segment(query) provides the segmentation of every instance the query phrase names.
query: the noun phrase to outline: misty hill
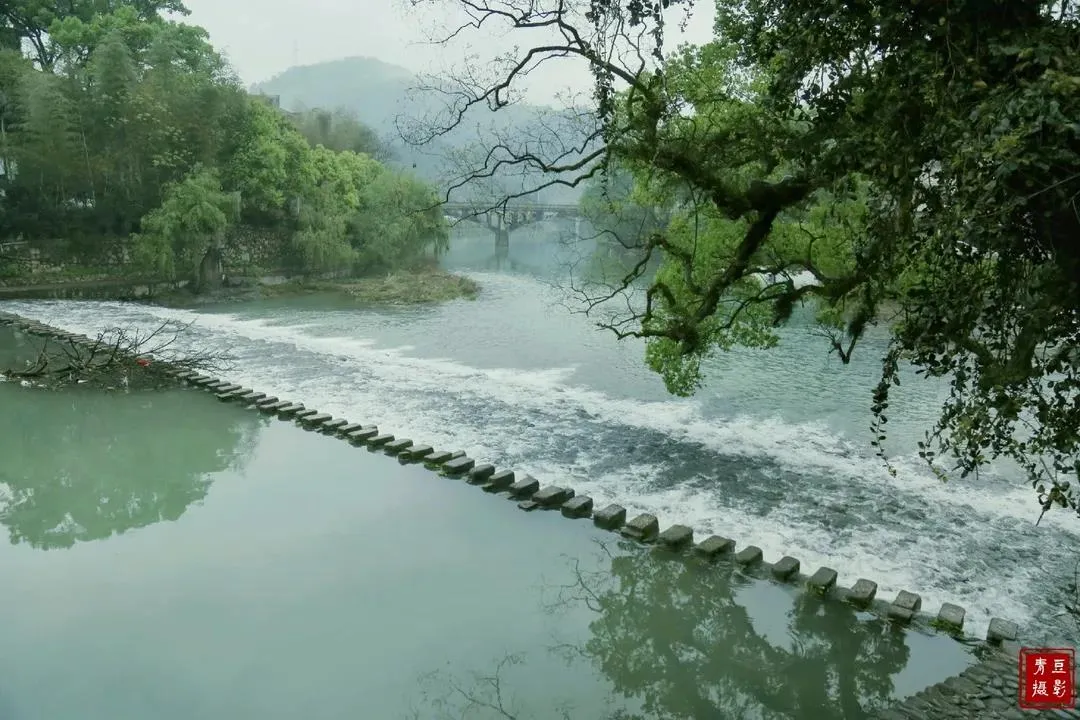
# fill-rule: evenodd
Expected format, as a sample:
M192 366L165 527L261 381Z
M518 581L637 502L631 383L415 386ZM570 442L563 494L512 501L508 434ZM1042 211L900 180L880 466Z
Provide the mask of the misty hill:
M254 85L252 91L279 96L282 107L292 111L320 108L328 110L345 109L374 130L391 149L396 163L410 168L429 181L440 182L449 173L447 160L454 152L475 143L478 137L486 137L493 131L525 134L544 116L554 113L554 109L525 105L514 105L493 113L477 107L462 125L442 138L423 148L411 147L402 141L394 120L399 117L422 119L436 117L446 106L445 97L437 93L416 91L422 81L407 69L367 57L353 57L344 59L290 68L267 81ZM542 200L549 202L576 202L579 191L555 186L544 191Z

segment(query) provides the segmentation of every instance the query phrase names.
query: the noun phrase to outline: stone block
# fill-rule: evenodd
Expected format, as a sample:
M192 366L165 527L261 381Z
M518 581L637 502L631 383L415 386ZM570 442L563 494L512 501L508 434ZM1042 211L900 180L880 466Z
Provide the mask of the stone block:
M948 630L958 632L962 630L966 612L963 607L947 602L943 603L938 613L936 621L938 625Z
M498 471L489 477L487 482L483 487L484 491L495 492L499 492L508 488L515 482L515 472L507 469L502 471Z
M313 427L321 425L322 423L332 419L331 415L327 413L318 413L317 411L305 410L295 415L302 425L309 427Z
M900 607L915 613L921 609L921 597L917 594L909 592L905 590L901 590L892 604L893 606Z
M232 383L228 383L224 385L216 387L216 391L220 393L227 393L233 391L242 389L242 386Z
M591 514L593 507L593 500L587 496L575 496L564 502L561 507L561 512L563 516L571 518L580 518L587 517Z
M647 513L643 513L631 519L622 527L621 532L624 536L642 542L649 542L655 539L659 532L659 527L658 520L654 515Z
M278 414L282 417L289 417L293 416L297 413L305 411L305 407L303 404L295 403L290 403L278 409Z
M1015 623L999 618L991 618L988 628L986 638L988 642L995 645L1006 641L1013 642L1017 640L1018 634L1018 629Z
M495 471L495 467L487 463L477 465L468 472L468 482L472 484L485 484Z
M862 607L869 606L875 598L878 587L876 583L870 580L860 577L848 591L846 595L846 600L850 603Z
M779 580L785 581L797 574L800 570L801 564L799 560L790 556L784 556L771 567L772 574Z
M265 410L279 403L279 399L275 396L271 396L257 401L254 406L260 410Z
M239 391L233 391L231 392L226 392L216 393L215 396L219 401L227 402L232 400L236 398Z
M660 545L673 550L680 550L692 544L693 540L693 530L688 526L676 524L659 533L657 537L657 541Z
M894 604L890 604L887 609L887 616L891 619L903 623L907 623L911 622L915 615L915 612L905 607L898 606Z
M713 535L694 546L693 551L697 554L711 560L721 555L725 555L731 552L734 548L735 544L733 540L728 538Z
M261 411L267 413L277 413L292 404L288 401L277 401L277 402L262 406L258 406Z
M626 509L619 505L615 504L611 504L593 513L593 520L595 525L604 529L612 530L616 530L622 527L626 521L627 513Z
M413 445L413 441L411 439L403 438L398 438L389 442L384 445L384 450L389 453L395 455L400 453Z
M319 429L323 432L336 432L340 429L348 425L348 420L341 418L332 418L323 422L322 422Z
M434 451L423 458L424 463L433 466L440 466L449 460L453 457L452 453L445 451Z
M447 475L460 475L466 473L475 466L475 461L463 455L449 460L441 466L443 470Z
M381 434L370 437L367 441L369 445L377 447L384 445L394 440L394 436L391 434Z
M545 507L556 507L561 505L568 500L575 496L575 491L569 488L565 488L558 486L549 486L543 488L534 494L533 500Z
M201 386L205 383L216 379L209 376L201 373L188 378L186 381L189 385L197 386Z
M451 459L454 459L458 458L463 457L467 454L463 451L458 450L460 451L455 451L451 452Z
M265 393L256 391L250 391L250 392L242 394L237 398L240 400L247 403L253 403L264 399L267 397Z
M836 571L827 567L821 567L811 576L807 582L808 587L812 590L822 594L829 593L835 587L838 575Z
M433 448L429 445L414 445L406 450L403 456L407 458L410 461L419 461L433 452Z
M378 429L374 426L366 426L348 433L346 436L350 442L358 443L370 440L378 435Z
M224 392L231 388L233 384L227 381L215 379L211 382L202 384L202 387L207 390L217 392Z
M739 565L748 566L756 565L762 561L763 554L761 549L756 546L750 545L737 552L734 559Z
M347 436L352 432L362 429L365 426L361 423L346 423L346 424L336 429L335 432L340 435Z
M529 500L518 502L519 508L525 511L532 511L540 508L542 506L535 501Z
M519 480L508 487L508 490L512 497L530 497L536 493L539 489L539 482L530 476L526 475Z

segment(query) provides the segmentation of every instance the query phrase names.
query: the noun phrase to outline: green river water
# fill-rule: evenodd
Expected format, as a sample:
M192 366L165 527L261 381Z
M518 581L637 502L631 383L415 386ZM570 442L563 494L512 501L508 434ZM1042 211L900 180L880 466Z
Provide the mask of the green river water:
M512 502L416 467L185 389L157 392L43 391L0 382L0 520L11 541L0 546L0 717L4 720L164 720L525 718L857 718L962 669L973 660L965 646L949 638L891 628L836 602L740 575L725 563L711 566L627 544L611 534L552 513L522 513ZM14 334L0 328L0 355L10 360ZM508 716L493 709L500 696Z

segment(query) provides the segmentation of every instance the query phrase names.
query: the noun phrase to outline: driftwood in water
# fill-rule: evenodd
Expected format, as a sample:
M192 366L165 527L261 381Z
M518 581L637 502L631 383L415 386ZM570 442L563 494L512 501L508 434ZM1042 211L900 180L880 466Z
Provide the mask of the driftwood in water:
M190 329L191 325L168 320L150 331L117 327L103 330L94 338L46 336L36 356L22 366L3 370L2 374L8 378L26 380L36 385L47 387L57 387L70 384L92 383L106 387L155 386L171 381L168 371L185 370L213 373L220 373L229 369L229 359L226 353L209 349L182 351L176 348L178 339Z

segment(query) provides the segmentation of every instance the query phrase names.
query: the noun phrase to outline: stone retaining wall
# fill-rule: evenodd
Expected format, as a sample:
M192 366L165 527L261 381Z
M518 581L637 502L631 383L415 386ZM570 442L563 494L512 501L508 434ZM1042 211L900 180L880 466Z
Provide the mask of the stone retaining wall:
M353 422L222 379L187 370L172 372L180 382L215 394L220 401L243 403L248 409L292 421L307 429L332 435L350 443L384 451L404 463L419 463L444 476L459 479L514 502L524 511L556 510L568 518L590 519L598 526L645 544L652 544L676 553L689 552L706 559L731 561L748 574L798 586L821 595L828 595L900 624L919 624L961 637L966 613L962 607L945 602L934 615L923 610L919 594L902 589L894 599L877 598L878 583L861 577L849 586L840 586L838 572L827 566L805 571L798 559L787 555L773 562L766 561L760 548L750 545L739 547L732 538L715 535L696 541L692 528L676 524L661 530L657 517L646 513L629 517L626 509L616 503L595 509L593 499L564 486L543 486L529 475L478 462L461 451L449 451L386 432L372 423ZM1015 623L993 617L984 639L996 658L974 666L960 676L921 692L887 716L892 719L974 717L970 715L921 714L924 703L933 709L941 696L956 700L957 694L947 690L958 685L965 691L986 675L1005 678L1013 709L1016 704L1016 656L1013 650L1019 633ZM54 336L79 343L92 343L86 336L77 335L7 313L0 313L0 324L12 325L31 333ZM1001 665L1001 652L1012 652L1012 669ZM954 702L948 707L976 708L976 701L961 705ZM990 708L997 708L985 700L981 696L974 698ZM980 717L1013 717L1009 715L976 715ZM1080 713L1060 717L1080 717Z

